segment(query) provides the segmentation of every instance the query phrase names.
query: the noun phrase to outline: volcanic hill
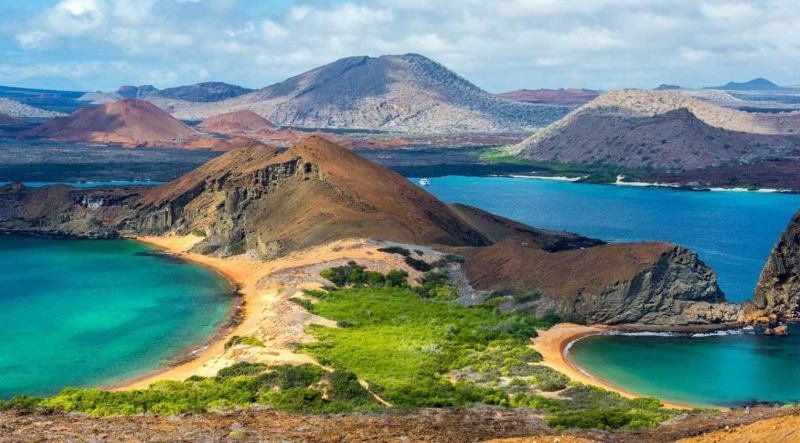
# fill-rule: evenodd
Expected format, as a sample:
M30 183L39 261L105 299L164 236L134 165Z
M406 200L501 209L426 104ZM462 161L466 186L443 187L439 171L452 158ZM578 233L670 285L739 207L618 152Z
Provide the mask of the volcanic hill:
M551 123L567 113L569 108L515 102L498 97L483 90L436 62L417 54L380 56L376 58L364 56L344 58L248 94L214 103L193 103L156 97L147 98L182 119L193 120L244 109L252 110L279 126L316 127L363 128L415 132L487 132L531 130Z
M758 160L784 156L800 149L800 113L782 114L753 114L721 107L675 92L637 91L614 91L602 95L512 148L518 157L538 161L550 161L579 164L600 164L661 170L697 169L733 163L750 163Z
M180 145L197 138L199 133L151 103L142 100L124 99L101 106L81 108L68 116L56 118L24 133L25 136L46 138L56 140L88 142L117 143L127 146L171 146Z
M275 125L252 111L248 110L242 110L209 117L197 126L199 128L206 131L222 134L235 135L254 133L261 131L272 131L278 128Z
M253 91L253 90L239 86L220 82L205 82L195 84L164 89L152 94L161 97L170 99L183 100L193 102L213 102L240 96Z
M739 91L780 91L788 89L780 86L765 78L760 77L746 82L729 82L722 86L710 87L706 89L715 89Z

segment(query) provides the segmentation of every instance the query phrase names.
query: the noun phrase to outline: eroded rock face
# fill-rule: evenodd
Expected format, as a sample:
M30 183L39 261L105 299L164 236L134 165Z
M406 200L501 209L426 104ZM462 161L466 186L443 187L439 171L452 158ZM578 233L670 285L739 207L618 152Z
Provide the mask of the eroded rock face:
M792 320L800 318L800 211L794 217L775 245L762 271L754 292L753 304L756 309L761 310L760 314L777 314L781 319Z
M521 304L516 308L528 310L538 315L553 311L565 318L571 318L589 323L620 324L636 324L678 329L683 327L732 325L739 321L742 309L739 305L727 303L717 283L716 274L699 259L697 254L683 247L660 242L617 244L550 253L511 239L486 248L468 257L465 266L468 278L477 289L498 291L530 299L535 297L535 302Z

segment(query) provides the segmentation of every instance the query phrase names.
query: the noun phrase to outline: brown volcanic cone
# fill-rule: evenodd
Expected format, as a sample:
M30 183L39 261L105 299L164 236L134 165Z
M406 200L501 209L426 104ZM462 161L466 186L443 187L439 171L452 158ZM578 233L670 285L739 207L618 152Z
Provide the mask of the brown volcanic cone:
M251 133L262 131L272 131L276 129L276 126L261 116L250 110L242 110L213 116L203 121L198 127L206 131L231 135Z
M23 120L7 114L0 112L0 125L24 125L26 122Z
M103 106L80 109L68 116L55 118L38 127L26 132L25 135L60 140L91 142L118 143L128 146L151 145L178 145L197 138L197 132L173 117L169 113L146 101L131 99L126 99L110 103Z
M262 145L245 147L229 152L179 179L152 190L141 201L144 208L135 229L157 232L173 229L192 231L202 229L209 235L202 245L205 251L223 255L251 250L270 256L340 238L361 237L409 242L419 244L436 244L481 246L491 242L488 238L465 222L448 206L396 173L360 157L345 148L318 137L312 137L298 143L283 153Z

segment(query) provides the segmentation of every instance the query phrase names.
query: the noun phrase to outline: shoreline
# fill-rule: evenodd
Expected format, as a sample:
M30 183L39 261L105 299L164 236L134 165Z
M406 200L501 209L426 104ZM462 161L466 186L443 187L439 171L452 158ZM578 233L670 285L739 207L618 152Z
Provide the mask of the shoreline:
M240 282L229 272L186 256L182 253L166 249L160 244L138 237L123 239L155 247L158 253L167 254L182 261L203 267L212 271L226 280L231 286L233 290L230 295L238 300L228 315L213 334L208 337L198 346L190 346L188 352L183 352L165 366L144 372L143 374L113 382L101 387L108 390L115 391L140 388L140 384L152 379L154 383L159 378L174 369L179 368L200 358L216 344L220 342L224 345L246 318L247 297L243 294Z
M604 326L587 326L568 323L561 323L545 330L537 330L538 336L533 339L532 347L542 355L543 360L540 364L547 366L563 373L573 380L584 384L596 386L617 393L627 399L641 398L646 396L625 389L593 375L583 369L568 358L568 350L577 342L585 338L602 334L612 329ZM665 408L684 410L710 407L721 410L727 410L718 406L673 402L660 399Z
M191 248L201 237L191 236L136 236L127 239L152 245L176 258L204 266L217 272L229 280L238 289L242 302L232 325L222 329L203 346L169 365L145 372L138 376L107 384L107 388L115 391L148 388L151 384L164 380L184 380L192 376L214 377L219 370L242 361L258 362L270 365L318 363L310 355L295 352L293 345L312 339L305 332L307 326L313 324L336 328L336 323L307 312L289 299L304 288L322 286L313 278L303 277L300 281L288 282L280 277L284 273L305 267L343 260L379 260L390 264L392 268L402 266L402 260L396 255L376 251L380 244L367 239L348 239L335 241L272 260L258 260L243 256L221 258L190 252ZM235 335L256 337L263 342L263 346L235 346L225 349L226 343Z
M225 343L235 335L243 335L243 328L248 319L252 319L264 306L258 295L255 284L262 274L254 273L255 280L245 278L247 271L237 270L236 263L227 262L223 259L189 252L187 250L191 244L191 239L160 237L143 237L137 236L128 239L153 246L182 260L211 269L229 281L240 298L239 306L235 309L227 323L203 345L167 366L147 372L141 375L114 383L107 388L115 391L146 388L156 382L167 379L182 380L197 374L200 368L222 355L225 351Z

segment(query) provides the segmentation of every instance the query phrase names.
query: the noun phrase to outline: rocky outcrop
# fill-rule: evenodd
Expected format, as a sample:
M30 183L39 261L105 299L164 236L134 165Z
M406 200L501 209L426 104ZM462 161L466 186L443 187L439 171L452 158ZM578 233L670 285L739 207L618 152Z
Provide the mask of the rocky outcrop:
M465 264L466 275L475 288L514 295L521 302L508 306L513 309L523 309L542 315L548 312L554 312L565 318L591 323L620 324L637 324L676 329L703 326L719 327L736 323L740 316L740 305L727 303L717 283L716 274L701 261L695 253L679 246L659 242L615 244L557 252L547 252L534 247L529 243L512 238L480 250L468 257Z
M800 211L793 218L786 229L781 235L768 258L762 271L754 292L753 305L757 311L752 315L755 317L773 314L784 320L795 320L800 318Z
M58 237L107 238L119 237L118 224L127 217L133 214L132 206L142 194L145 189L134 187L87 189L79 189L61 185L36 188L30 188L17 183L0 187L0 231L36 234Z

